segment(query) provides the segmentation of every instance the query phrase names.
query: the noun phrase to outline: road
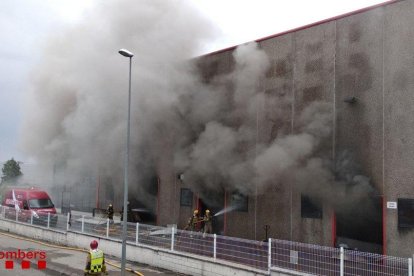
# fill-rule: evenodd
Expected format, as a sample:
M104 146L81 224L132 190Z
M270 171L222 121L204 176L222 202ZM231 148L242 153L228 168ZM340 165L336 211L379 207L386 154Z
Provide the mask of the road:
M19 276L28 275L32 275L36 276L41 275L83 275L83 270L86 258L86 253L78 251L69 250L60 248L55 248L43 245L34 242L18 239L17 235L11 238L10 234L0 231L0 275L15 275ZM19 249L24 252L45 252L46 256L46 269L37 269L38 264L37 259L30 260L30 268L26 269L22 269L22 259L14 259L14 269L5 269L5 260L4 256L5 252L18 252ZM131 268L141 273L146 276L171 275L183 275L178 273L158 269L135 263L128 263L127 267ZM107 268L110 275L121 275L120 271L118 268L108 265ZM106 255L107 261L120 265L120 260ZM127 275L134 275L131 273L127 273Z

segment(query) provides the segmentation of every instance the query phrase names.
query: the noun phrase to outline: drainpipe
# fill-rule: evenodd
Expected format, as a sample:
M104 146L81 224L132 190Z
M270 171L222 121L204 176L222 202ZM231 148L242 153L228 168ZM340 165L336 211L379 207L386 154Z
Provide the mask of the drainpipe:
M160 208L160 179L161 178L157 177L157 208L156 215L157 213L156 218L156 225L159 225Z
M334 210L332 210L332 223L331 221L332 225L332 246L335 247L336 239L336 215Z
M223 234L226 235L227 233L227 212L225 212L224 215L224 225ZM226 211L227 205L227 191L224 191L224 208Z

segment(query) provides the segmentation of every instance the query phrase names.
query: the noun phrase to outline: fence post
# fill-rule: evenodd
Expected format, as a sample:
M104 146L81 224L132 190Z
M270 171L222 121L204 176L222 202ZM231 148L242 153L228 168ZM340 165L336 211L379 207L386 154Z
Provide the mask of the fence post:
M18 221L18 211L19 210L15 209L15 215L16 213L15 219L17 223Z
M136 245L138 245L139 239L139 223L136 223L136 237L135 242L136 240Z
M66 227L67 225L66 230L67 231L69 231L70 223L70 214L68 211L67 216L67 222Z
M408 276L412 276L413 274L413 266L412 259L410 258L408 258Z
M344 248L342 247L340 247L340 276L344 276Z
M109 223L110 221L108 217L107 219L106 236L108 239L109 235Z
M172 229L171 240L171 251L174 251L174 233L175 235L174 227L170 228Z
M268 272L270 275L271 263L271 238L269 238L268 241Z
M84 219L85 215L82 215L82 220L81 229L81 233L84 233Z
M33 225L33 212L31 212L30 224Z
M50 228L50 212L48 213L47 224L47 228Z
M214 260L216 260L217 246L217 236L218 235L214 234L213 250L213 256Z

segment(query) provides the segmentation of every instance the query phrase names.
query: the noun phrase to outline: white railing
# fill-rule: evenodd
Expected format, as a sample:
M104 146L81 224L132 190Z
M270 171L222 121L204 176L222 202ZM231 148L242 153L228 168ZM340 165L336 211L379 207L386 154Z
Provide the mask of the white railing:
M58 220L59 215L48 213L40 213L34 212L30 210L17 209L4 206L1 206L0 218L28 224L35 225L43 226L47 228L56 228Z
M368 275L412 275L411 259L395 257L350 250L345 250L342 248L333 248L294 242L278 240L272 240L272 266L318 275Z
M388 256L357 251L301 243L281 240L271 239L267 241L256 241L218 235L187 231L177 229L175 225L164 227L135 223L127 223L127 242L134 245L147 245L173 251L189 253L202 256L211 257L213 261L219 259L241 264L265 271L270 271L271 267L277 267L317 275L336 275L340 276L361 275L371 276L376 275L405 275L412 276L412 259ZM91 216L79 215L70 215L36 214L27 210L17 210L2 205L0 215L0 219L41 226L41 227L92 234L100 237L121 240L122 224L112 223L106 218L95 218Z

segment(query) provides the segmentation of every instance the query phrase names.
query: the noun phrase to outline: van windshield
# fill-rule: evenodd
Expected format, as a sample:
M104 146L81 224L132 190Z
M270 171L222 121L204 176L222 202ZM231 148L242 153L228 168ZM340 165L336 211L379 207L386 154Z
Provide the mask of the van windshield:
M49 199L31 199L30 201L29 199L29 204L30 208L53 208L54 206L51 200Z

